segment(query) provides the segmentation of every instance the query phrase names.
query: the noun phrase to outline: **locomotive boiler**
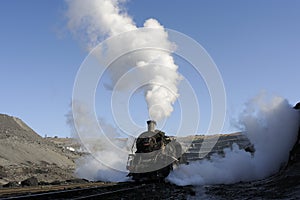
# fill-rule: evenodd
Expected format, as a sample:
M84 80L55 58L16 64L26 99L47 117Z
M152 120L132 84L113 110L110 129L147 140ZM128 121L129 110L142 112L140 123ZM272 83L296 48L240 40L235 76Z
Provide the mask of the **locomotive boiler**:
M173 170L173 166L179 164L180 162L182 151L181 145L177 142L174 137L170 137L165 135L165 133L160 130L155 130L156 122L152 120L147 121L148 130L139 135L139 136L135 141L132 148L132 153L128 156L127 168L129 172L128 176L136 181L153 180L162 180L169 175L170 171Z

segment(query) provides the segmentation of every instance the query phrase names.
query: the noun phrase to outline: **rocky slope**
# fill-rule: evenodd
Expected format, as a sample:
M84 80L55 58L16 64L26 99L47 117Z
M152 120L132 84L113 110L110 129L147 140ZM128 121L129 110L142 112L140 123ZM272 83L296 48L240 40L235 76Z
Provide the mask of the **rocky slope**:
M184 159L188 162L204 159L210 159L210 155L217 154L224 155L224 148L231 148L234 143L238 145L240 149L245 149L245 150L253 153L254 149L248 138L243 134L239 132L236 133L228 134L210 135L206 136L202 135L197 135L192 137L178 138L177 137L177 141L180 141L185 153L183 155Z
M69 179L73 178L73 172L75 168L75 160L81 155L54 142L48 138L42 138L29 127L20 119L6 115L0 114L0 184L4 184L10 181L21 181L34 175L40 181L45 181L49 182L57 180Z

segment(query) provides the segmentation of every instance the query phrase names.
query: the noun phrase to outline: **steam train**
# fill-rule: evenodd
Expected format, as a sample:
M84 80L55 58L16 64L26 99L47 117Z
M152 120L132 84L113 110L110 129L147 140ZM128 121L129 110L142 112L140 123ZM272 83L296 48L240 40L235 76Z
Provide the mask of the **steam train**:
M147 121L148 126L148 130L140 135L135 141L132 148L132 153L135 149L135 153L129 154L127 165L127 169L129 170L129 174L126 176L132 177L132 179L136 181L157 180L162 180L169 175L170 171L173 170L173 166L179 164L181 159L182 149L180 144L173 138L166 136L164 132L155 129L156 125L156 122L152 120Z

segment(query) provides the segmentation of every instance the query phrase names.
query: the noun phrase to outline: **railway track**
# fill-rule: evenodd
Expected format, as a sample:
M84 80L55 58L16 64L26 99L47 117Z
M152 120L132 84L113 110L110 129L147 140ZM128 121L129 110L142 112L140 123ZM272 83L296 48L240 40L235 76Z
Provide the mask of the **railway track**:
M12 196L6 197L0 197L1 200L7 200L28 199L32 200L37 199L77 199L77 200L84 199L98 199L104 197L107 199L110 199L114 197L120 197L120 192L123 195L128 192L139 190L143 189L143 188L149 186L146 184L139 184L139 185L132 183L113 183L115 184L99 185L92 187L82 188L68 189L52 191L42 192L36 192L32 193L32 191L26 191L25 193L21 194L19 193Z
M96 182L92 182L88 183L77 183L73 184L53 185L43 185L27 187L23 187L5 188L1 188L0 191L0 199L6 196L13 195L18 195L28 193L38 193L45 192L62 190L66 190L80 188L84 188L100 186L104 186L115 185L116 183Z
M48 200L71 199L80 200L101 199L105 199L109 200L116 199L176 199L187 199L187 196L192 195L193 197L194 193L192 187L183 187L164 182L150 182L142 183L125 182L121 183L104 183L97 185L91 186L91 183L88 188L85 183L81 185L76 188L62 188L58 190L49 189L48 191L39 192L31 191L29 187L28 190L22 192L14 193L13 191L7 196L0 196L0 200L8 200L27 199L34 200L39 199Z

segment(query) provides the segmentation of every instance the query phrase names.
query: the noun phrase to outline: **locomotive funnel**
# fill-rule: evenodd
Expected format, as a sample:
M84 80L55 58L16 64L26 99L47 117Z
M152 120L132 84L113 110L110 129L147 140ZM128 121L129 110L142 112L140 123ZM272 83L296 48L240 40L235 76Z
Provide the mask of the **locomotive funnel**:
M148 127L148 132L155 132L156 122L153 120L149 120L147 121Z

